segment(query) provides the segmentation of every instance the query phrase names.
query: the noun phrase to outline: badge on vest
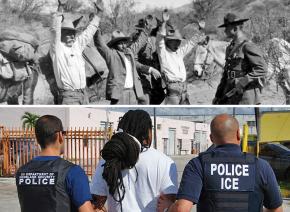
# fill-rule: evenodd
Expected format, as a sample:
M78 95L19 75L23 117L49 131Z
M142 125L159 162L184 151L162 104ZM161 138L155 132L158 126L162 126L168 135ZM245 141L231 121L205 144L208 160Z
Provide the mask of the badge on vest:
M205 163L205 186L206 190L219 191L254 191L255 179L255 164L232 163Z
M55 186L57 181L57 172L44 172L46 173L40 172L22 172L18 175L17 180L17 186Z

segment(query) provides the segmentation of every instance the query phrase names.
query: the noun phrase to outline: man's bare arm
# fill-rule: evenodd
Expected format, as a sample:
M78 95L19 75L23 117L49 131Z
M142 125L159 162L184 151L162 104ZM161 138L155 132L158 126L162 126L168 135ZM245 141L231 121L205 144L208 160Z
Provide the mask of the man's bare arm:
M181 200L177 200L169 209L168 212L190 212L194 204L190 201L183 199L179 199Z
M273 209L268 209L264 208L263 212L283 212L283 209L281 205L279 208Z
M86 201L84 204L79 207L78 211L81 212L94 212L94 210L92 205L90 201Z

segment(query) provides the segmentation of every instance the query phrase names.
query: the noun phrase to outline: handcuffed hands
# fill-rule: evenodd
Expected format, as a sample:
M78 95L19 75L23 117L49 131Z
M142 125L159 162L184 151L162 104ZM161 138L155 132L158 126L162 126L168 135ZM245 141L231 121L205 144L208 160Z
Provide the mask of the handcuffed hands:
M163 194L161 194L158 200L157 207L157 212L162 212L166 211L166 209L170 208L170 207L173 203L170 199L166 198L167 197Z

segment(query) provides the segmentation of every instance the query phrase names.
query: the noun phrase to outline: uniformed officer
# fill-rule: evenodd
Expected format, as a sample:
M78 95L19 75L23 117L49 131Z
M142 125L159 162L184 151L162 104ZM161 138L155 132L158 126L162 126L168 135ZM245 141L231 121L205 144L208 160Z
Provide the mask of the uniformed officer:
M272 169L268 163L264 159L257 158L253 155L241 152L240 143L240 139L239 124L235 118L226 114L222 114L215 117L211 123L211 133L210 137L216 147L201 154L196 158L192 159L185 167L177 196L177 200L170 208L170 203L165 197L161 196L158 202L158 207L159 211L164 211L177 212L175 211L189 212L195 203L197 206L197 212L258 212L263 210L263 205L268 211L277 212L282 212L282 199L276 179Z
M219 26L219 28L225 28L225 35L232 40L231 44L227 47L226 54L226 62L223 75L212 104L234 104L236 105L241 104L252 105L261 104L260 98L260 94L265 82L265 79L267 71L267 66L262 54L262 51L253 43L249 40L243 32L243 23L250 19L240 19L234 14L230 13L225 16L223 25Z
M63 159L59 156L64 153L64 132L61 120L54 116L48 115L39 118L36 123L35 130L36 139L41 148L40 156L36 157L26 164L18 169L16 176L16 182L19 201L22 212L68 212L72 211L89 212L94 211L90 201L91 197L88 180L86 175L82 168Z

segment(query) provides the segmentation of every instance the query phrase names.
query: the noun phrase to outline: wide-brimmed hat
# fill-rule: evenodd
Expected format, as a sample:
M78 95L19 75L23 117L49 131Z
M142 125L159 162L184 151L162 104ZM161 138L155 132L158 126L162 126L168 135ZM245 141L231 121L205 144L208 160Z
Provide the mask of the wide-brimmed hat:
M179 41L183 40L183 38L180 32L179 31L179 30L169 27L171 28L167 29L167 34L166 32L167 36L166 34L166 39L171 40L181 40Z
M241 25L245 22L249 20L250 19L238 19L240 18L236 15L232 13L228 13L224 18L224 24L223 24L217 27L219 28L228 27L226 26L235 25Z
M110 42L108 42L107 46L111 48L113 46L121 41L125 41L127 42L131 40L131 38L127 36L126 37L124 33L118 30L116 30L112 33L112 37Z
M67 17L63 17L63 21L62 24L61 29L69 30L77 32L81 30L81 28L79 28L79 25L81 21L83 18L83 16L82 16L74 20L71 20L73 19Z
M74 27L73 21L72 21L68 19L66 20L65 18L64 21L62 23L61 29L69 30L77 32L78 31L75 26Z
M137 26L136 24L135 27L137 29L141 29L139 30L145 29L146 25L146 23L145 19L140 19L138 22Z

